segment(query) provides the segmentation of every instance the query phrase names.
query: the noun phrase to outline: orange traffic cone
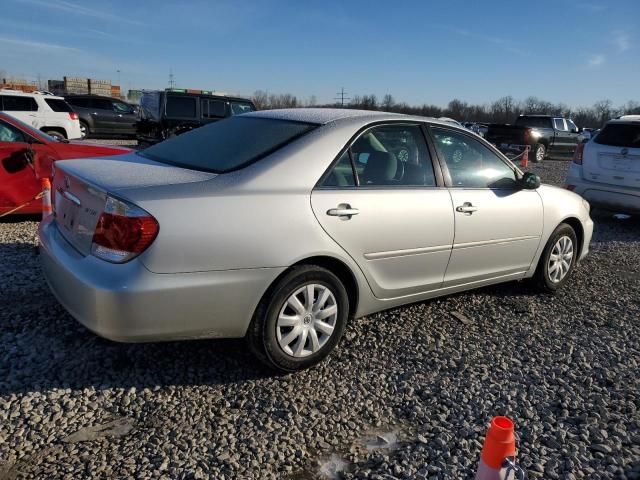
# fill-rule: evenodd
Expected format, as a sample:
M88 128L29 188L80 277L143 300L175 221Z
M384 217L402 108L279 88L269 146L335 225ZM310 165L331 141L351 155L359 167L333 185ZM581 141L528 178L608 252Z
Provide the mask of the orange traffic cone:
M49 178L44 178L41 180L42 190L42 218L43 220L48 216L53 213L52 209L51 192L51 184Z
M529 160L528 158L530 146L529 148L528 144L525 148L521 162L521 167L524 168L528 168Z
M519 480L525 478L524 472L515 464L515 455L516 451L515 444L514 424L508 417L498 416L492 419L491 423L486 436L481 455L481 459L475 479L478 480Z

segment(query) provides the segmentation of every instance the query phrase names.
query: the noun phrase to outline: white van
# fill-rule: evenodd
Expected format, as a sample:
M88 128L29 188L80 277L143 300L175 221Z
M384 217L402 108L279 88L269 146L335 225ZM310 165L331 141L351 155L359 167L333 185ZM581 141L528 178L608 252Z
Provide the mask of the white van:
M55 138L64 139L76 139L81 138L80 122L77 115L64 99L44 92L25 93L15 90L0 89L0 110Z

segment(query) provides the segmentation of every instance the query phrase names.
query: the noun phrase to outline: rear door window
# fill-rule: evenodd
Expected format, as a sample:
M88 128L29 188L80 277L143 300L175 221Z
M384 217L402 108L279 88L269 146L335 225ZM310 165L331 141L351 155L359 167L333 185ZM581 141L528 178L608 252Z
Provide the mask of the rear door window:
M89 99L87 98L76 98L70 97L72 98L67 98L67 102L74 106L80 107L83 108L89 108Z
M640 123L634 124L611 123L605 126L603 130L597 135L593 141L598 144L626 148L640 148Z
M203 118L224 118L226 115L226 102L219 100L209 99L203 98L201 101L201 114Z
M113 110L112 102L110 100L104 99L94 98L90 100L91 108L102 110Z
M518 117L516 120L515 125L528 127L535 128L550 128L551 126L550 119L547 117Z
M50 108L55 112L73 112L73 110L68 103L63 100L59 99L45 99L45 101Z
M38 111L38 106L36 102L32 97L20 96L6 95L2 95L2 111Z
M168 96L166 102L166 117L189 118L196 118L196 98L192 97L174 96Z

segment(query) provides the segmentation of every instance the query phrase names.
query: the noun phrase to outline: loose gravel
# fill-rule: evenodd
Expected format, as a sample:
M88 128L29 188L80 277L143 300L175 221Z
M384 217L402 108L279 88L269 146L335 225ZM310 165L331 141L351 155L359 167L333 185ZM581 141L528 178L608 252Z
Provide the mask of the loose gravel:
M617 220L609 214L594 212L596 227L591 253L576 272L568 287L556 295L540 295L523 282L500 285L375 314L352 322L338 350L318 368L292 375L276 376L258 366L240 341L201 341L134 345L113 343L96 337L78 324L57 303L44 283L34 249L36 222L15 220L0 225L0 478L144 478L375 479L473 479L486 429L492 415L507 415L515 419L520 463L532 479L640 479L640 284L640 220ZM561 183L568 163L547 162L531 167L547 181Z

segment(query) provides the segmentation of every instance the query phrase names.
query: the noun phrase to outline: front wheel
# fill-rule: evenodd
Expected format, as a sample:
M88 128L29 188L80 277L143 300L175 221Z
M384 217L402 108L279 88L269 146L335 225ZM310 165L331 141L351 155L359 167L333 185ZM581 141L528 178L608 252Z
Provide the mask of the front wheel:
M285 372L291 372L307 368L320 362L329 355L338 343L345 329L348 316L349 304L347 293L341 281L331 272L318 266L308 265L294 268L275 284L260 302L248 331L247 338L251 351L267 366Z
M563 223L558 226L549 239L541 256L539 262L534 279L538 287L545 291L554 292L562 288L571 275L574 269L577 260L578 250L577 238L574 229L568 224Z
M541 163L545 159L546 153L546 149L545 145L541 144L537 144L534 146L533 153L533 161L537 163Z

